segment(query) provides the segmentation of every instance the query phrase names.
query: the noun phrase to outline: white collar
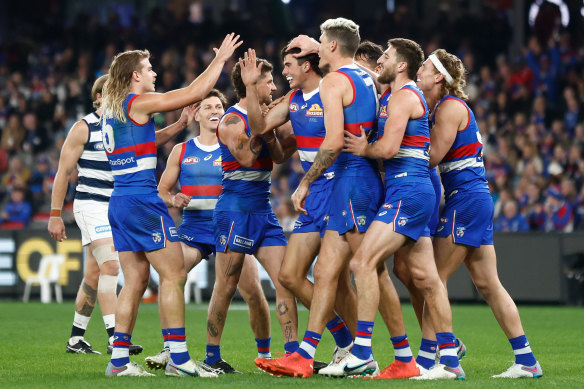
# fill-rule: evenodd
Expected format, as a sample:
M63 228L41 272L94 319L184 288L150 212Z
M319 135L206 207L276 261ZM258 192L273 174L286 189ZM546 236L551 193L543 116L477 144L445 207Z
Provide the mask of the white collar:
M317 87L316 89L312 91L307 93L303 93L303 99L306 101L313 97L314 96L318 93L319 93L319 88Z
M204 145L199 142L199 138L198 136L194 138L193 137L194 144L200 149L206 152L212 152L218 149L219 147L219 143L216 143L212 145Z

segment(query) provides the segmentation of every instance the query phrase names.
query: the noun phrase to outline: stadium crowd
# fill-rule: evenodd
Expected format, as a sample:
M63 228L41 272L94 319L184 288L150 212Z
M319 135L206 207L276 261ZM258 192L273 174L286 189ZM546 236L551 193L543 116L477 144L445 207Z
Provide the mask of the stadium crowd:
M0 41L0 176L1 228L20 228L29 225L45 228L50 208L51 187L63 141L73 123L92 110L90 92L94 79L107 71L114 55L121 50L149 48L159 75L156 90L162 92L189 84L213 59L212 47L217 45L226 30L245 31L244 39L275 66L274 76L278 91L275 96L283 95L289 89L280 73L282 69L279 51L297 31L282 32L267 15L260 13L259 22L247 24L232 10L223 11L220 20L214 20L206 8L200 20L190 21L188 12L173 13L154 9L143 22L125 20L120 14L110 13L105 21L83 13L72 23L56 22L54 15L48 15L44 24L25 23ZM363 28L363 37L384 45L389 30L418 40L427 54L439 47L446 47L459 56L468 70L466 91L483 137L485 162L492 196L495 203L495 231L570 231L584 228L584 50L579 50L568 32L562 32L546 43L532 35L522 50L510 56L508 43L474 44L486 40L465 15L455 20L438 19L445 36L436 36L430 28L418 29L412 24L405 23L411 10L401 5L394 13L389 13ZM276 166L273 173L272 202L274 210L284 229L290 231L296 218L290 196L304 175L299 159L296 155L284 164ZM489 9L481 23L490 23L495 34L507 37L510 26L504 14ZM188 134L166 144L158 153L158 174L164 170L167 158L175 144L199 133L196 123L189 128ZM235 61L226 64L217 86L233 103L235 96L228 79ZM178 111L155 116L157 129L176 121L180 115ZM447 31L461 28L468 30L463 39L455 40L446 36ZM75 191L75 182L71 182L66 202L70 211ZM302 32L307 32L307 26L296 26ZM323 20L326 14L314 19Z

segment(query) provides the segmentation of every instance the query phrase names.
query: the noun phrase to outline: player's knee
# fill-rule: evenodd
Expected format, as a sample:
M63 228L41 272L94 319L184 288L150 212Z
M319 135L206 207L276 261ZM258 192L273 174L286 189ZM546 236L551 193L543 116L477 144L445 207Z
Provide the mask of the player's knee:
M117 293L117 287L118 275L100 274L99 279L97 290L98 293Z
M114 262L119 263L119 258L118 253L115 249L113 243L107 243L109 244L104 244L97 247L92 250L92 253L100 269L108 262Z
M100 276L104 275L108 275L117 277L119 273L120 268L119 261L115 261L111 260L113 261L108 261L103 264L100 268Z
M331 282L338 283L338 274L325 266L321 265L319 266L318 260L314 268L314 274L313 272L315 284L318 283L333 283Z
M281 271L280 272L278 276L278 280L281 285L289 290L293 291L297 289L298 284L298 280L299 281L295 275L287 272Z
M84 279L85 283L95 289L97 288L100 274L99 271L94 271L96 272L91 271L93 272L88 272L84 275Z
M395 261L392 270L395 276L406 286L411 284L412 280L411 275L407 267L403 261Z

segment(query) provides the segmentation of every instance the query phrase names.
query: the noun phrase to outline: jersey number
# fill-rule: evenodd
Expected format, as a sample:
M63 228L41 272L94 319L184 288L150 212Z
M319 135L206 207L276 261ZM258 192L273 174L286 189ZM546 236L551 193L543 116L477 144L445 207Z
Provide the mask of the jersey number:
M112 153L114 151L115 147L115 143L113 129L111 125L109 124L105 124L102 128L103 142L105 149L108 153Z

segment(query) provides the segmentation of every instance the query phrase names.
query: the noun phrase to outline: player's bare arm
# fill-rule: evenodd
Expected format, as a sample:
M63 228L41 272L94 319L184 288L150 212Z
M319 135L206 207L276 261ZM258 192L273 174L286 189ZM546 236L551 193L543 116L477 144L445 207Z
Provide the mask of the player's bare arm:
M449 99L440 104L434 115L435 123L430 132L431 138L430 161L430 168L433 168L439 164L451 147L454 142L458 131L462 130L467 126L469 117L466 107L458 101L453 99Z
M186 107L182 110L181 115L178 121L162 129L155 132L155 142L157 147L163 145L183 130L187 128L191 124L200 105L200 103L195 103L197 104L190 105Z
M58 169L53 184L51 202L51 210L61 210L64 202L68 187L68 183L72 172L76 169L76 165L83 152L84 148L89 136L89 129L85 121L82 120L75 123L68 134L62 147L60 155ZM60 241L67 238L64 224L61 216L51 216L48 225L48 230L50 234L55 240Z
M265 141L271 157L275 163L280 164L286 161L297 149L295 138L291 125L289 122L271 131L267 132L264 136Z
M306 35L299 35L290 42L287 49L296 48L300 48L301 52L293 55L293 57L297 58L305 56L314 53L318 53L320 45L320 42Z
M220 75L226 61L232 56L235 49L240 46L243 42L239 40L239 36L232 33L225 37L219 49L214 48L216 56L204 72L195 79L189 86L164 93L147 93L139 95L132 104L129 114L137 123L146 123L154 113L172 111L200 101L206 96L216 83Z
M296 210L306 214L306 210L303 207L304 201L309 193L308 187L329 168L337 158L343 147L344 141L344 116L343 107L349 104L352 99L352 89L346 77L339 73L333 72L326 75L321 82L320 89L320 94L323 105L326 134L324 139L317 153L313 164L300 183L298 187L292 196L292 201Z
M406 90L399 90L392 96L387 105L388 119L385 124L383 138L372 144L368 144L365 135L365 131L361 127L361 138L345 131L345 144L343 151L373 159L389 159L393 157L398 153L405 131L408 121L412 118L417 118L423 115L423 109L417 96L413 93Z
M179 192L175 194L173 191L180 173L180 156L183 146L183 142L175 146L168 158L166 167L160 179L158 186L158 193L162 200L170 207L183 208L187 206L191 199L191 197Z
M245 130L245 124L241 117L235 114L227 114L221 121L218 128L219 137L224 144L226 144L229 150L242 166L247 167L251 167L259 155L262 145L262 141L260 137L255 136L249 137Z

